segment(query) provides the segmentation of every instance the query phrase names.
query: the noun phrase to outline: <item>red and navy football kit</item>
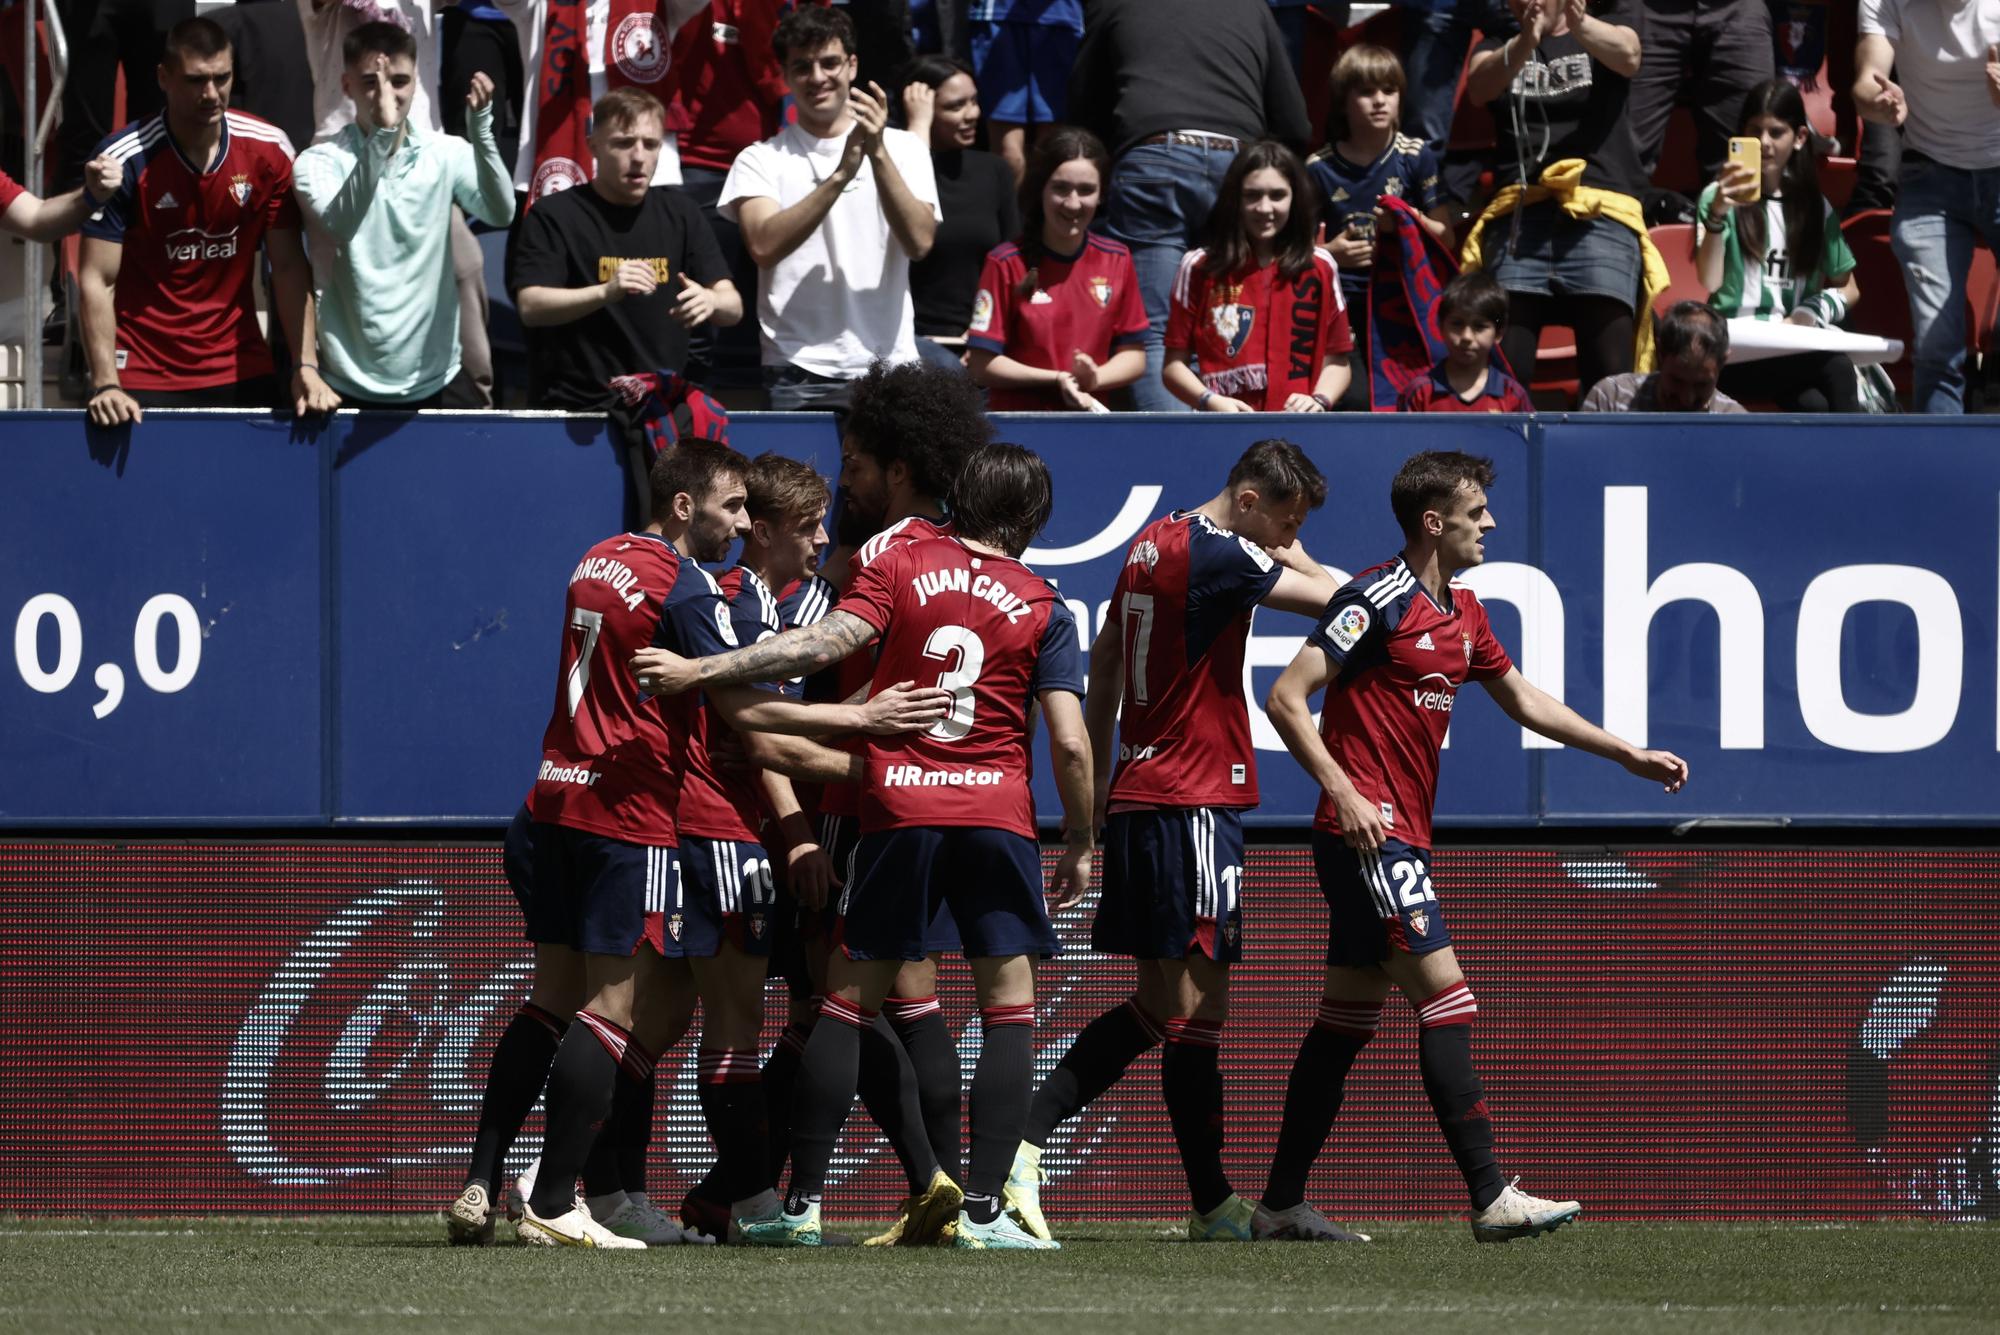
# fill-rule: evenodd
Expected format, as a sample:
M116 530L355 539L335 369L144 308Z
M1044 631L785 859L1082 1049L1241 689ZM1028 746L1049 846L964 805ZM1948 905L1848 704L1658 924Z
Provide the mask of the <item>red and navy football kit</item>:
M1402 390L1397 403L1398 412L1459 413L1531 413L1534 409L1528 391L1496 363L1488 368L1486 381L1480 392L1469 399L1461 396L1450 384L1442 362L1429 374L1413 381Z
M679 858L686 898L680 922L667 918L668 935L688 957L712 957L725 939L747 955L768 956L772 946L776 893L771 863L760 834L766 808L753 770L729 771L717 766L712 748L734 731L705 698L690 736L677 815ZM750 645L781 633L781 611L769 588L753 571L738 566L720 577L717 584L729 609L733 635L738 645ZM789 683L779 688L785 695L800 696L799 686Z
M1102 364L1121 348L1142 346L1149 327L1130 252L1123 244L1090 233L1080 251L1070 257L1045 252L1035 266L1036 282L1024 293L1029 267L1017 244L1005 243L988 254L980 278L967 338L969 346L1005 356L1028 367L1067 371L1078 349ZM991 411L1048 411L1066 408L1056 390L994 385L987 392Z
M95 152L120 160L125 175L116 193L83 224L83 235L123 246L114 296L117 368L122 386L133 390L184 391L232 384L273 374L273 359L256 317L253 280L266 230L299 230L301 218L293 192L292 147L282 130L251 115L228 110L216 159L205 171L188 160L171 138L163 114L107 137Z
M858 571L839 606L880 632L874 682L877 691L904 680L952 691L950 714L922 733L868 738L859 845L842 903L841 943L851 959L923 959L936 906L948 903L968 957L1057 954L1058 944L1045 908L1030 777L1029 712L1043 691L1084 692L1076 621L1049 584L1015 559L973 551L952 537L895 545Z
M527 938L598 954L631 955L643 939L661 954L683 954L668 927L672 915L685 915L685 894L676 853L682 772L700 698L694 693L660 700L641 692L626 665L637 649L657 645L689 659L721 653L735 647L730 617L714 579L656 534L628 533L600 542L588 551L570 576L554 709L545 732L541 766L525 807L531 826L516 819L507 860L528 865Z
M1353 340L1336 264L1327 252L1315 248L1312 263L1289 283L1279 276L1275 262L1219 278L1205 270L1206 250L1198 248L1184 256L1171 289L1170 309L1164 345L1170 354L1193 352L1197 372L1205 388L1218 395L1238 399L1261 411L1283 411L1290 394L1312 395L1323 365L1352 352Z
M1281 570L1263 549L1189 510L1155 520L1133 541L1109 606L1122 638L1125 684L1120 713L1118 762L1109 789L1103 891L1092 931L1093 949L1145 959L1183 959L1194 949L1221 963L1241 959L1243 848L1241 812L1258 804L1256 765L1242 680L1245 645L1254 607L1274 588Z
M1333 800L1323 792L1315 817L1312 841L1318 878L1331 911L1327 963L1359 967L1377 964L1393 948L1420 955L1452 943L1431 879L1431 826L1439 759L1458 689L1467 682L1497 679L1513 669L1511 659L1493 636L1485 611L1470 588L1450 583L1441 600L1433 598L1400 557L1359 574L1338 592L1309 638L1338 670L1324 693L1321 729L1327 748L1362 798L1379 811L1387 838L1376 854L1354 850L1342 842Z

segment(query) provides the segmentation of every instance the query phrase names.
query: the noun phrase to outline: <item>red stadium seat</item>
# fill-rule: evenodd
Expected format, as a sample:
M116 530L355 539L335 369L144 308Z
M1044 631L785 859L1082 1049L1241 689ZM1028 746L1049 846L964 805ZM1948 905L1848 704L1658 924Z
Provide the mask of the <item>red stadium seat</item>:
M1828 157L1820 160L1817 170L1819 183L1822 193L1837 211L1843 210L1851 197L1855 184L1858 166L1857 159L1850 157Z
M1538 347L1535 373L1529 388L1538 405L1560 411L1573 408L1580 397L1574 333L1565 326L1550 324L1543 327Z
M1663 315L1675 302L1685 299L1706 300L1708 293L1697 277L1695 263L1695 227L1691 224L1663 224L1650 229L1651 238L1665 260L1670 276L1669 288L1653 303L1655 313Z

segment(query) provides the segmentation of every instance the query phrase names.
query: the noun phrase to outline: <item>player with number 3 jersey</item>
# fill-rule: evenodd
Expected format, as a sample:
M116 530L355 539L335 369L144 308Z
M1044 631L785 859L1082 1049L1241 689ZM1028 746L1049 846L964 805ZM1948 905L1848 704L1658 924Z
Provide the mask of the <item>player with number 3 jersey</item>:
M1053 488L1044 462L1020 446L994 444L972 453L952 497L955 537L918 541L886 552L860 572L838 607L817 625L717 658L689 661L656 649L636 656L633 667L646 689L675 692L719 682L780 679L878 641L877 691L902 671L950 692L948 714L923 732L887 746L870 740L855 873L844 893L840 949L831 960L826 1000L803 1057L793 1123L794 1170L783 1216L743 1228L748 1240L782 1246L819 1245L819 1203L834 1145L856 1088L861 1034L871 1024L903 961L921 958L932 906L951 904L974 976L985 1031L972 1088L971 1148L964 1201L953 1236L960 1247L1033 1249L1053 1246L1016 1228L1002 1212L1001 1193L1028 1104L1032 1071L1033 959L1057 949L1042 890L1028 773L1030 709L1038 702L1047 725L1070 837L1049 884L1059 907L1077 901L1087 888L1092 855L1090 751L1082 719L1080 659L1074 623L1051 587L1017 560L1050 514Z
M1552 1231L1581 1213L1578 1202L1537 1199L1504 1180L1496 1161L1494 1133L1471 1056L1470 1033L1478 1006L1458 966L1431 874L1431 823L1439 756L1460 686L1477 679L1512 720L1545 736L1611 760L1675 793L1686 783L1689 767L1673 753L1638 748L1591 724L1523 678L1496 641L1475 592L1453 577L1484 560L1484 539L1496 526L1485 491L1494 481L1491 461L1457 452L1426 452L1407 460L1392 483L1391 505L1406 542L1400 555L1345 584L1271 692L1267 713L1293 755L1324 790L1313 832L1314 860L1331 917L1325 983L1317 1021L1303 1043L1288 1086L1283 1122L1258 1220L1314 1212L1303 1202L1307 1178L1339 1109L1346 1073L1375 1030L1389 989L1401 990L1417 1013L1422 1081L1443 1135L1469 1190L1473 1235L1483 1243ZM1323 727L1313 726L1310 697L1324 689Z

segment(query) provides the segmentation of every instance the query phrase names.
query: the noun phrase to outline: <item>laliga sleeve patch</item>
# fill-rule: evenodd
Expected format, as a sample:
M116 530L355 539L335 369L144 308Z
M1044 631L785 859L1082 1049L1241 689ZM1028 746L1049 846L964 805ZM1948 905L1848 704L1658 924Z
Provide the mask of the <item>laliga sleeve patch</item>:
M976 332L987 332L990 328L994 312L995 302L991 292L982 288L977 292L969 329Z
M714 605L714 614L719 634L724 643L735 646L739 643L732 624L727 604L719 602Z
M1267 572L1274 566L1274 560L1264 549L1247 538L1239 536L1237 540L1245 552L1256 565L1260 572Z
M1328 639L1343 652L1350 652L1359 644L1371 625L1371 614L1366 608L1358 604L1351 604L1339 611L1332 619L1328 628Z

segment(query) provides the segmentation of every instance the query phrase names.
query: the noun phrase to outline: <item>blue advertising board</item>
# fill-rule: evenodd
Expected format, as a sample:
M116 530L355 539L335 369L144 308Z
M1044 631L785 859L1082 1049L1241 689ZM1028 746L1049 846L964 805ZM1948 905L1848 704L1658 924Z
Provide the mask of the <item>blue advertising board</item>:
M1086 639L1095 633L1127 545L1151 517L1213 496L1244 444L1273 433L1300 440L1329 477L1330 497L1301 535L1309 552L1344 575L1392 557L1400 543L1386 495L1399 462L1420 448L1464 449L1494 458L1496 532L1470 582L1526 675L1616 732L1687 756L1695 781L1672 799L1606 764L1527 736L1474 691L1456 712L1438 800L1444 826L1642 824L1708 820L2000 824L2000 652L1996 651L1996 567L2000 567L2000 451L1984 423L1800 418L999 417L998 432L1042 451L1057 477L1057 507L1027 560L1061 588ZM255 415L156 413L130 432L104 433L57 413L0 415L11 486L0 497L0 613L12 617L14 657L0 668L0 826L452 824L504 821L526 791L553 694L563 587L578 555L621 523L623 474L598 421L529 415L343 416L309 434ZM1303 617L1259 612L1246 666L1266 825L1303 825L1317 796L1262 717L1261 700L1310 627ZM738 449L773 449L837 471L837 437L825 416L741 414L732 425Z

